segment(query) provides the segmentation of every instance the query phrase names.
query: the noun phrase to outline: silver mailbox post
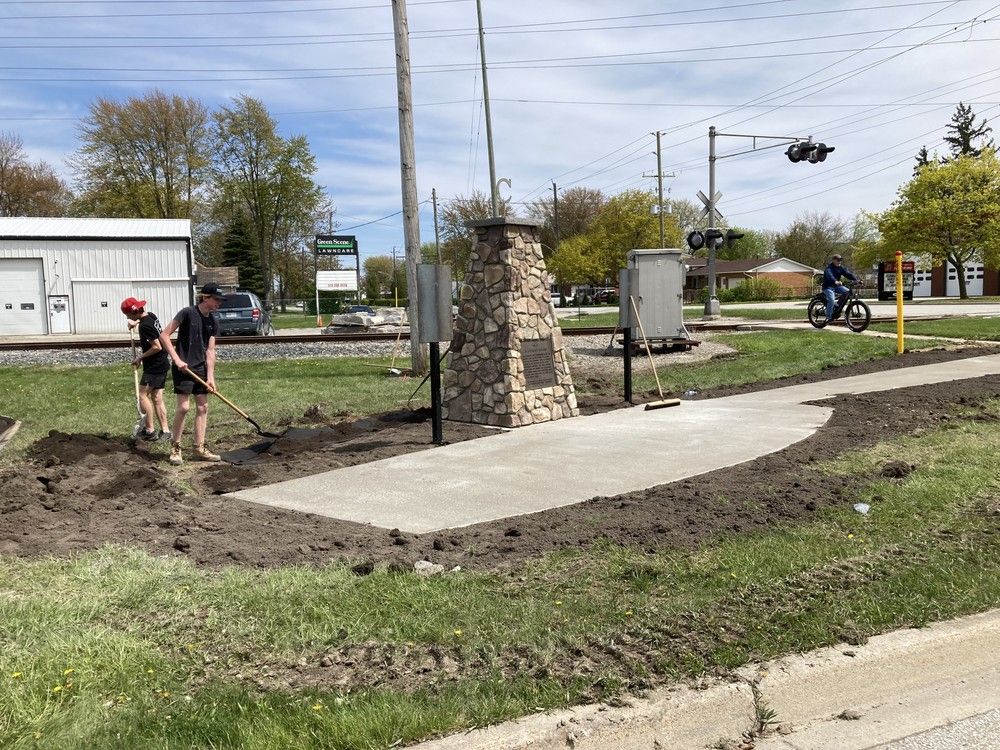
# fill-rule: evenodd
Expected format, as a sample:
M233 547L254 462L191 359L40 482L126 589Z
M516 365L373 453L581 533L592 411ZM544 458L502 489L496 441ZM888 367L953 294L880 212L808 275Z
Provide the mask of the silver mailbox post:
M439 341L451 341L453 325L451 281L451 269L448 265L425 264L417 264L418 302L418 342L429 344L432 412L432 426L433 442L439 445L443 443L442 426L442 407Z

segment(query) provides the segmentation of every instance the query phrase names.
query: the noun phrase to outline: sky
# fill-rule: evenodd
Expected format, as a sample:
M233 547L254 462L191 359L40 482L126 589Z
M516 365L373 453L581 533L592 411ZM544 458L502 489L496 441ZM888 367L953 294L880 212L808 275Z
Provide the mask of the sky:
M729 224L756 229L782 230L803 212L824 211L849 220L860 210L884 211L912 173L913 157L922 145L943 153L945 128L960 100L991 121L1000 111L1000 3L987 0L676 0L534 0L482 0L488 85L497 177L511 180L499 189L522 216L531 202L575 186L594 187L609 196L631 188L656 190L655 132L661 133L665 199L691 199L708 190L708 126L717 127L716 189L723 194L718 207ZM403 252L398 120L392 11L389 0L0 0L0 130L19 134L31 159L44 159L71 181L66 159L78 148L77 126L96 97L140 96L153 88L200 99L213 110L241 93L260 98L278 122L282 135L306 135L318 162L317 180L333 199L335 232L357 236L362 257ZM407 3L421 240L434 241L431 189L441 202L490 188L476 0L411 0ZM783 142L765 136L811 137L837 148L823 164L790 163Z

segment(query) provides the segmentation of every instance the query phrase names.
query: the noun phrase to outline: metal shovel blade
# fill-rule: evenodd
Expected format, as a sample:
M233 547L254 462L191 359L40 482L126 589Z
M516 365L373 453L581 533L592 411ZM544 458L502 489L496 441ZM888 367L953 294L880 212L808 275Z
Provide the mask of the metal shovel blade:
M0 415L0 451L19 429L21 422L6 416Z

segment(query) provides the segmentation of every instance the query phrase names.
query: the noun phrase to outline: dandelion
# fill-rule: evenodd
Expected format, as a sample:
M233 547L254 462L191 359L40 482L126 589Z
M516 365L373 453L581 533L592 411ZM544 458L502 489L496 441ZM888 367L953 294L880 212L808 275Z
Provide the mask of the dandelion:
M51 690L51 692L55 693L59 693L63 690L63 686L61 685L55 685Z
M625 614L626 617L630 617L634 614L632 610L626 610L624 614Z
M74 673L76 670L73 668L69 668L65 670L64 671L62 675L67 676Z
M20 679L23 675L23 673L19 671L16 671L11 674L11 678L14 679Z
M464 632L460 629L455 629L453 632L456 637L461 637L463 633Z
M151 668L150 668L146 670L146 672L147 674L152 675L155 673L155 670Z
M563 603L562 600L555 600L554 604L558 607L558 606L562 606Z
M325 706L321 703L317 703L311 706L314 711L321 711L324 707Z
M848 539L853 539L854 537L853 533L849 533L847 536Z

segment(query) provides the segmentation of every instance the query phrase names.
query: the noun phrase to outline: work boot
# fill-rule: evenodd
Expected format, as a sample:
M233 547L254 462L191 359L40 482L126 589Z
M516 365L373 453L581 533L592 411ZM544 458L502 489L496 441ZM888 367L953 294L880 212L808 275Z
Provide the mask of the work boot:
M168 461L171 465L178 466L182 465L183 461L181 447L180 443L172 442L171 445L171 449Z
M172 434L170 430L163 431L161 430L158 434L156 438L157 441L169 442L172 441Z
M200 445L196 445L194 449L194 456L199 460L203 461L216 462L221 461L221 456L218 455L211 452L202 444Z

